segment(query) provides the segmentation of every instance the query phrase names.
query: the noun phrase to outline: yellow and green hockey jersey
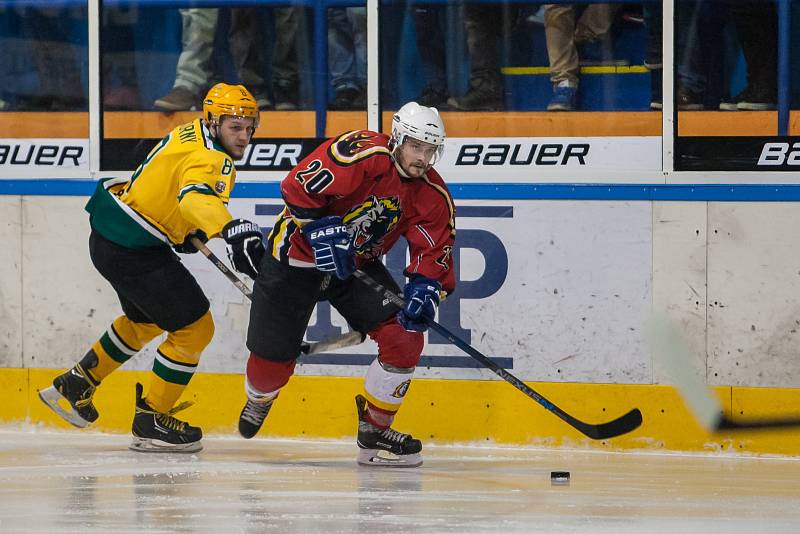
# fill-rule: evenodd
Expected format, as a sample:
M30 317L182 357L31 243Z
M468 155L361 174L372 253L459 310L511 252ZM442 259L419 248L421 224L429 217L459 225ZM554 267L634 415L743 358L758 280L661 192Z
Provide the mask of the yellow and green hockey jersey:
M155 146L130 178L109 178L100 181L95 192L86 205L92 228L111 241L128 248L139 248L183 243L187 235L199 228L209 237L216 236L232 217L226 208L235 182L235 169L231 158L211 136L206 124L199 119L175 128Z

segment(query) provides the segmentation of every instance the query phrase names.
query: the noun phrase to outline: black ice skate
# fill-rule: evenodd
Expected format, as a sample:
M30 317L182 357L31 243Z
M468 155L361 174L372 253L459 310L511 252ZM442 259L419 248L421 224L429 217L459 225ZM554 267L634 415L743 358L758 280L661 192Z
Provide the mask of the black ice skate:
M254 437L260 429L274 402L278 395L266 400L254 400L248 399L240 415L238 428L241 436L247 439Z
M421 442L410 435L398 432L389 428L381 430L365 420L367 400L361 395L355 396L359 419L357 444L359 448L358 464L368 466L391 467L419 467L422 463L421 451L422 447Z
M136 409L132 427L133 439L129 448L134 451L145 452L171 452L190 453L199 451L203 448L200 442L202 436L202 430L175 418L173 414L186 408L193 403L187 402L182 402L164 414L152 409L142 397L143 388L141 384L136 383Z
M91 349L74 367L54 379L53 386L42 390L38 392L40 399L58 415L76 427L83 428L98 419L98 413L92 402L92 398L100 382L95 380L88 371L99 363L95 352Z

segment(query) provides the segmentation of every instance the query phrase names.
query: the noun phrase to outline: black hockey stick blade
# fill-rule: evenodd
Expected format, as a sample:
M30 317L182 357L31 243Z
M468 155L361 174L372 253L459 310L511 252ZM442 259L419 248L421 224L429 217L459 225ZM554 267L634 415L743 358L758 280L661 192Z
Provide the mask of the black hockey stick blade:
M616 419L602 424L592 424L581 421L561 409L532 389L519 379L504 369L495 362L433 320L427 320L429 327L443 336L449 341L509 383L527 396L589 438L598 440L607 439L625 434L634 430L642 424L642 414L637 408ZM404 300L392 291L386 288L363 271L356 270L354 276L372 289L382 294L391 302L401 308L405 306Z
M778 418L764 419L732 420L726 417L721 417L714 430L737 431L796 429L800 428L800 418Z
M653 316L648 325L648 333L656 361L680 393L700 424L710 432L730 431L775 430L779 429L800 428L800 417L795 417L733 420L725 416L720 402L713 394L711 390L701 379L693 368L690 349L680 330L668 319L662 316Z
M638 428L643 422L642 414L638 408L635 408L616 419L605 423L595 424L586 423L576 419L568 414L558 415L572 426L588 437L597 440L604 440L626 434Z

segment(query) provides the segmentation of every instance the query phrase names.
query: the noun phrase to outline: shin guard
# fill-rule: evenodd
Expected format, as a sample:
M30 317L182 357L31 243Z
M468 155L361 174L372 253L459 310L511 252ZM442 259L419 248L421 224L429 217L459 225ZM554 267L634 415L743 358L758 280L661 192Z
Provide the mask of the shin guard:
M159 412L167 412L173 407L192 377L197 367L202 350L210 343L214 333L214 324L210 312L206 312L200 319L184 328L168 334L166 341L159 346L153 366L150 385L146 398L147 403L155 410Z

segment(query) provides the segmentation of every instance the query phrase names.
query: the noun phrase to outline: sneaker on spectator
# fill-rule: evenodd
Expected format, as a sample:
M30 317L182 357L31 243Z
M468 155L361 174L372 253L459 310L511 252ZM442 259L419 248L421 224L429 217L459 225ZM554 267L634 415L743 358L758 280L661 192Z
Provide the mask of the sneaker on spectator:
M721 110L732 111L764 111L776 109L776 100L775 91L769 91L756 87L752 87L748 85L744 90L731 99L724 99L719 106Z
M416 101L420 104L427 107L434 107L440 110L446 109L448 96L446 91L427 84Z
M292 111L298 109L297 102L298 88L296 84L290 82L286 83L282 82L277 82L273 87L273 93L275 100L275 109L279 111Z
M663 110L662 72L663 72L661 68L655 68L650 71L651 90L650 107L651 110Z
M547 107L547 111L573 111L576 109L577 93L577 86L570 85L569 81L563 81L553 87L553 96Z
M272 104L268 96L264 93L254 93L254 97L259 110L267 110L272 109Z
M345 111L346 110L362 110L366 108L366 94L365 90L351 86L341 86L335 90L334 100L329 106L331 110Z
M679 85L677 90L676 99L676 106L679 111L696 111L705 109L701 96L680 85Z
M526 18L526 22L533 25L544 26L545 21L544 12L544 5L540 5L536 11L529 14Z
M498 111L503 108L502 93L499 85L485 81L477 81L472 83L466 94L460 97L451 97L447 100L447 104L454 109L464 111Z
M194 111L198 110L198 99L196 94L189 89L183 86L175 86L168 94L154 101L154 107L167 111Z

